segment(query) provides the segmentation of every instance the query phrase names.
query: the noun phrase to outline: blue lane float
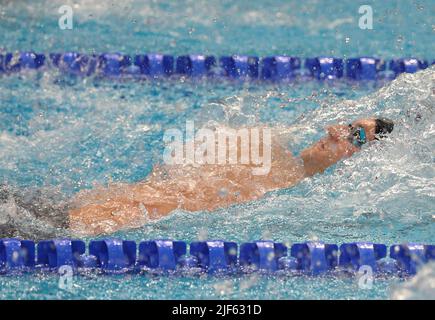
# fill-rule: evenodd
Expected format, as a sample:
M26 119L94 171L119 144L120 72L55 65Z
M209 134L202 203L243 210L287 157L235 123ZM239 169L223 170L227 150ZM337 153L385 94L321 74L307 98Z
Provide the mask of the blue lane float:
M338 246L334 244L325 244L321 242L308 242L306 243L302 243L294 244L291 248L291 256L297 259L296 269L315 275L330 271L336 268L338 263Z
M429 66L428 62L426 61L413 58L403 58L401 59L395 59L390 61L390 68L394 73L395 71L396 76L401 73L414 73L420 70L425 69Z
M237 244L233 242L221 241L203 241L199 242L192 242L190 245L190 255L197 259L197 266L210 273L223 272L229 272L235 269L237 262Z
M35 244L33 241L14 239L0 239L0 272L3 273L26 270L32 270L35 266Z
M98 57L95 55L82 55L76 52L68 52L63 54L57 53L51 53L49 56L49 60L52 66L57 68L65 74L69 74L81 76L90 76L96 73L98 66L99 68Z
M185 242L181 241L163 240L156 240L152 241L144 241L140 243L139 247L139 251L138 266L153 269L159 269L163 271L175 270L181 263L181 258L186 254L186 250L187 246Z
M297 74L301 67L301 59L296 57L282 56L273 56L271 57L266 57L262 59L262 67L261 78L264 80L269 80L276 81L289 79L294 78Z
M119 76L123 73L125 73L127 68L132 64L130 56L125 56L118 53L107 53L109 54L104 54L99 57L99 63L100 69L105 76Z
M45 54L39 54L32 52L21 52L19 53L12 53L0 54L0 72L6 73L11 72L17 72L23 69L37 69L43 66L45 61Z
M37 69L41 67L44 63L45 59L45 55L41 54L37 54L33 52L21 52L19 58L19 64L21 68Z
M239 274L255 272L274 274L285 272L315 276L325 274L343 273L354 274L363 267L368 268L375 274L394 274L400 276L415 275L423 265L435 260L435 245L409 243L392 245L388 248L385 244L362 242L345 243L339 246L335 244L327 244L319 241L313 242L297 243L290 245L278 242L264 240L238 244L234 242L220 240L198 241L188 244L184 241L168 240L157 240L141 241L138 246L135 241L116 239L91 240L87 245L83 240L65 239L44 240L37 243L29 240L11 239L0 239L0 274L13 274L25 272L56 272L62 267L69 266L76 273L95 271L110 274L115 273L136 273L143 272L174 273L179 272L219 274Z
M382 244L376 244L368 242L358 242L354 243L348 243L340 245L340 251L341 253L339 261L339 265L344 268L352 270L358 270L361 266L366 265L371 267L374 272L379 271L378 261L386 257L387 251L386 245Z
M197 55L187 55L185 56L181 56L177 57L176 62L176 73L182 75L194 77L202 77L207 76L212 74L213 70L216 66L216 60L213 56Z
M133 241L114 239L107 239L103 240L94 240L89 242L89 256L94 256L96 259L95 267L108 272L124 272L133 269L136 263L136 243Z
M149 54L147 55L136 55L134 59L134 65L138 66L140 70L140 74L153 78L165 76L169 76L173 74L174 68L174 57L169 55L157 54Z
M346 75L350 78L356 80L375 80L378 78L378 74L386 70L386 63L380 59L375 58L371 57L362 57L358 58L351 58L346 60Z
M86 246L83 241L77 240L61 239L59 240L52 240L40 241L37 245L37 259L36 263L38 267L42 268L55 269L62 265L68 265L74 268L77 268L81 266L79 262L81 255L85 254Z
M339 58L329 57L318 57L316 58L310 58L306 59L305 64L306 69L308 69L310 73L314 78L321 79L333 79L342 78L344 73L343 59Z
M430 261L435 259L435 245L426 245L411 243L409 244L405 244L395 245L390 247L390 257L396 261L397 267L399 271L410 274L415 274L420 266Z
M287 247L283 243L279 243L270 241L256 241L258 242L246 243L241 244L240 249L239 261L241 266L246 268L249 270L257 270L269 272L278 270L279 266L279 259L287 255Z
M250 78L254 79L258 78L259 72L259 58L252 56L235 55L233 56L224 56L219 59L222 72L221 75L231 78L237 78L235 79L244 78Z
M358 81L381 80L389 80L393 79L402 73L413 73L427 68L435 63L411 57L386 60L374 57L358 57L345 59L325 56L302 59L303 58L282 55L261 57L242 55L223 56L219 57L197 54L175 56L156 53L150 54L138 54L133 56L120 53L107 53L87 55L75 52L40 54L33 52L18 52L16 53L0 53L0 74L10 74L26 69L33 69L44 70L48 68L58 68L62 73L83 76L117 77L154 78L169 77L173 75L195 78L201 77L222 78L241 80L285 81L300 77L304 79L332 80L344 78Z

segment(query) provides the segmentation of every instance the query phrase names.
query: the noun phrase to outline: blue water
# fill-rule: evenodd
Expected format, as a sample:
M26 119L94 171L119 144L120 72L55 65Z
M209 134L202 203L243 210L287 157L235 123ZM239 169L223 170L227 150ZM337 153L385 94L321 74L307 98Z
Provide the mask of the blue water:
M435 243L434 215L434 91L435 75L433 68L414 74L405 74L382 88L375 83L359 84L340 81L332 83L312 82L274 85L270 84L170 80L137 82L65 77L54 70L38 73L31 71L0 78L0 181L28 196L39 192L51 202L64 201L80 190L113 181L132 182L143 180L155 164L161 162L163 131L170 128L184 129L186 120L194 120L197 127L215 122L236 127L240 125L266 124L280 129L290 150L296 153L323 134L323 127L328 124L370 116L382 115L393 119L397 125L390 139L365 147L361 153L292 188L270 193L263 199L211 212L190 213L179 211L168 217L128 232L118 232L114 236L138 240L162 237L186 240L221 238L240 242L261 239L291 242L319 239L334 243L362 240L391 244L408 241ZM430 1L361 2L349 1L268 1L162 1L158 2L124 1L120 3L85 1L74 1L74 30L61 31L57 26L57 10L65 1L19 2L0 3L0 46L9 51L28 50L47 52L74 50L85 52L121 51L127 53L161 52L175 54L199 52L214 54L287 54L303 56L328 55L341 56L375 55L386 58L408 56L433 59L434 7ZM376 279L372 290L359 289L355 278L330 278L244 276L236 278L123 276L75 277L73 294L59 290L57 275L27 275L22 277L0 277L0 299L127 298L240 298L299 299L306 298L371 299L388 298L402 280L397 278ZM360 4L373 4L374 30L359 30L358 25L358 8ZM21 228L44 227L36 221L17 221ZM0 206L0 218L17 209L9 204Z

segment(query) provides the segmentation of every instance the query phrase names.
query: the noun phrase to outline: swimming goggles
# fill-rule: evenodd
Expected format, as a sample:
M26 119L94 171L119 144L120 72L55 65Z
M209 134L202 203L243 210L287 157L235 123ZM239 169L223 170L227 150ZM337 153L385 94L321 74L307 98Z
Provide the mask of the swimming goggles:
M350 133L349 138L349 142L356 146L356 147L361 148L361 146L367 142L367 139L365 129L361 127L357 127L355 128L350 124L349 123Z

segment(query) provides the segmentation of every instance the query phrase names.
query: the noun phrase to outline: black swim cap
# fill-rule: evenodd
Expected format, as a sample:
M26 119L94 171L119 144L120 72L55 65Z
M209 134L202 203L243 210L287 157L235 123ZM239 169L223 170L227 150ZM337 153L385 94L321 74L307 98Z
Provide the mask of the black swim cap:
M377 134L380 138L385 137L387 133L391 133L392 132L394 127L394 123L392 120L385 118L376 118L375 121L376 121L375 134Z

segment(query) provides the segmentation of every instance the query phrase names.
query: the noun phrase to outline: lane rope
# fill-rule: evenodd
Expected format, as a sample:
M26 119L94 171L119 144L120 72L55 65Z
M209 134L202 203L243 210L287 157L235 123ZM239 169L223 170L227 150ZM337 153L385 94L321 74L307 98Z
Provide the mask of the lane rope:
M427 68L435 62L416 58L401 58L388 60L372 57L341 58L329 57L302 58L287 56L272 56L260 58L255 56L237 55L216 57L198 54L176 56L161 54L139 54L134 56L117 53L106 53L95 55L87 55L76 52L54 53L45 54L32 52L17 52L15 53L0 53L0 75L7 75L27 69L34 69L43 70L55 68L66 74L81 76L122 77L147 78L161 78L173 76L181 76L193 78L223 78L247 80L285 81L296 78L317 79L336 79L345 78L355 80L392 80L402 73L413 73Z
M0 274L4 275L27 272L54 272L65 266L70 266L75 273L87 272L92 269L105 273L171 272L239 274L252 272L273 273L292 273L312 275L321 275L327 273L356 273L361 267L368 268L375 274L414 275L421 266L435 259L435 245L428 245L412 243L398 244L390 246L368 242L352 242L339 245L320 242L309 242L289 244L271 241L255 241L238 244L234 242L220 240L187 242L172 240L156 240L142 241L138 244L132 240L112 239L90 240L88 244L82 240L62 239L46 240L38 242L16 239L0 239Z

